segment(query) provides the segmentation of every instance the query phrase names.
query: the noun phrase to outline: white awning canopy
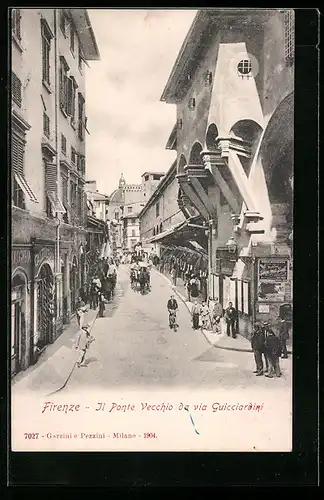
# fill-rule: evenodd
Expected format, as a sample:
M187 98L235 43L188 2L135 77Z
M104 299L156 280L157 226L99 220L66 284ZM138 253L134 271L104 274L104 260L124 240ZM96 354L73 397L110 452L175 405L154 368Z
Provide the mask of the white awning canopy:
M22 190L29 199L33 202L38 203L38 200L27 180L23 175L23 174L15 172L14 175L16 181Z

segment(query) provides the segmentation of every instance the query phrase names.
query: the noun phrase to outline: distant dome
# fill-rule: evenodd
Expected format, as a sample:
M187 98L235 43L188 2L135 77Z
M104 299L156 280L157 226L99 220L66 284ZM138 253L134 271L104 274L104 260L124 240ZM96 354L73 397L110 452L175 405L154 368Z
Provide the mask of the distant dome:
M110 203L116 203L123 204L124 202L124 190L123 188L119 188L114 191L113 192L110 197Z

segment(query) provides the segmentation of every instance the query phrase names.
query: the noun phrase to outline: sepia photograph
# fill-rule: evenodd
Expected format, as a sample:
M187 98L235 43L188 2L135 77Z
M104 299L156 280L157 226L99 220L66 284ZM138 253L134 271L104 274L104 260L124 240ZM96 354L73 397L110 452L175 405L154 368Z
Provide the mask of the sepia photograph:
M218 8L192 9L11 8L8 15L11 28L10 146L11 196L11 435L12 451L133 451L292 452L293 328L294 55L296 34L293 9Z

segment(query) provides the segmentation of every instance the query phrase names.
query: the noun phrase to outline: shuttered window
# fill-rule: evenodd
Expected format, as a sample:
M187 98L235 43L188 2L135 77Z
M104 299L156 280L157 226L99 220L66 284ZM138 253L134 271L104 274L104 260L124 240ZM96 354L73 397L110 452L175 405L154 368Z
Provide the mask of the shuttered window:
M25 141L13 133L12 136L12 148L11 155L12 167L13 171L17 173L22 174L24 173L24 159Z
M62 133L61 135L61 152L64 154L66 154L67 148L67 143L66 138Z
M50 52L52 35L47 24L45 20L42 19L41 23L42 45L42 79L45 84L50 85Z
M78 135L81 140L84 140L84 132L85 124L84 126L85 116L85 100L82 94L79 91L78 96Z
M73 54L74 54L75 48L75 29L73 24L71 20L70 23L70 49L72 53Z
M68 75L69 67L64 57L62 55L60 58L60 106L64 113L67 114L68 108L68 101L69 83L69 79Z
M17 105L17 106L21 107L22 103L22 84L20 80L15 73L12 72L12 99Z
M25 208L25 197L28 197L32 201L38 203L38 201L33 191L24 175L24 163L25 141L14 133L12 135L11 152L12 174L12 200L14 205L20 208Z
M61 9L60 16L60 27L62 32L66 37L66 22L67 20L65 15L63 11Z
M71 163L74 164L76 163L76 152L75 147L74 149L71 145Z
M50 120L49 116L45 113L43 113L43 131L44 135L48 138L50 138Z
M21 9L12 9L12 31L15 37L20 41L21 41Z
M58 195L57 182L57 167L55 163L45 162L45 179L46 201L46 212L48 217L52 218L58 213L65 213L66 211L61 200Z

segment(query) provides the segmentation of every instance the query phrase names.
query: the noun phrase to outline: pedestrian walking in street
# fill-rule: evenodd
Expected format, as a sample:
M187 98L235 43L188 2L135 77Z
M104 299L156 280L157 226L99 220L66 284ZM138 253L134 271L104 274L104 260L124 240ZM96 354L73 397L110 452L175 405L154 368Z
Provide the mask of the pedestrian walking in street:
M269 322L265 322L263 325L263 329L265 338L265 352L269 362L269 373L265 376L272 379L274 376L279 377L281 376L281 372L279 362L281 348L279 339L274 333L270 326Z
M101 281L98 279L94 279L90 287L90 308L92 309L96 309L98 305L98 295L99 291L101 288ZM98 283L99 281L100 285Z
M171 296L167 303L167 307L169 314L169 325L170 329L173 329L178 327L177 321L177 317L178 305L176 300L172 294Z
M192 326L194 330L200 329L199 328L199 320L201 311L201 307L197 300L195 300L191 313L192 317Z
M85 363L85 359L87 351L94 340L94 339L90 334L90 325L85 325L87 326L83 326L78 337L75 347L77 349L79 349L79 355L77 361L77 366L80 367L88 367Z
M86 304L82 301L81 297L79 297L78 300L76 307L76 315L79 328L82 328L84 324L85 313L87 312Z
M232 337L236 339L236 330L237 314L236 310L233 306L232 302L229 302L228 306L225 311L225 318L227 326L227 334L229 337L232 333Z
M194 274L191 276L190 283L190 293L191 297L198 297L199 293L199 281L195 275Z
M287 321L284 319L280 319L279 328L279 332L280 348L281 346L280 351L281 358L286 359L288 358L287 345L287 341L289 338L289 327Z
M256 366L254 373L258 376L262 376L263 374L268 372L269 365L268 360L265 353L265 336L261 324L257 323L254 326L251 339L251 345L254 355ZM265 359L265 369L264 371L263 355Z
M106 303L107 305L108 301L105 297L104 295L100 290L99 295L99 317L104 317L105 305Z
M173 285L176 286L177 282L177 270L174 266L171 272L172 280Z
M221 323L221 319L223 315L223 307L220 303L218 298L216 298L213 307L211 315L211 320L212 328L214 332L219 334L221 333L221 329L220 327Z
M204 302L202 303L201 312L201 324L202 328L207 330L210 329L210 321L209 310L208 306L206 302Z
M79 293L79 297L80 295L82 301L86 304L88 303L88 299L87 286L86 284L83 284L80 289Z

